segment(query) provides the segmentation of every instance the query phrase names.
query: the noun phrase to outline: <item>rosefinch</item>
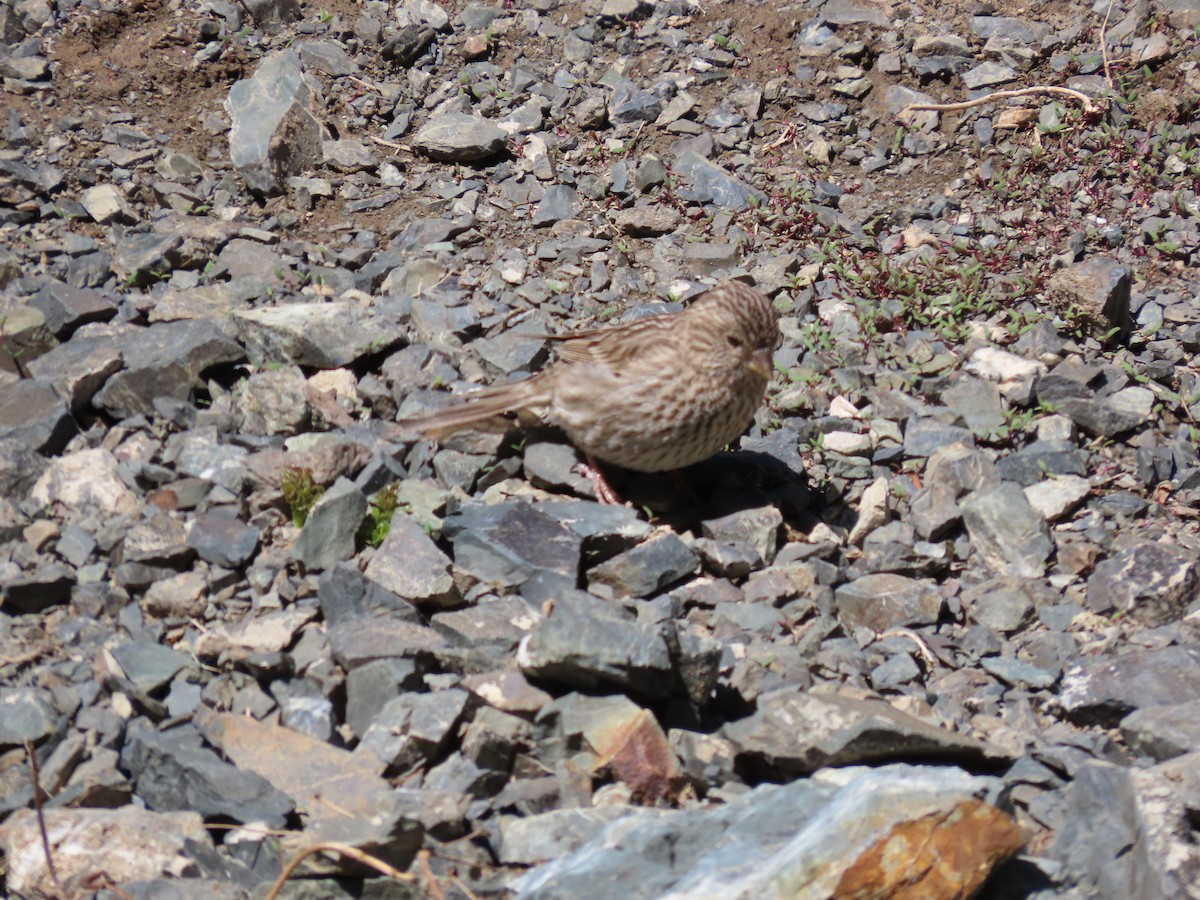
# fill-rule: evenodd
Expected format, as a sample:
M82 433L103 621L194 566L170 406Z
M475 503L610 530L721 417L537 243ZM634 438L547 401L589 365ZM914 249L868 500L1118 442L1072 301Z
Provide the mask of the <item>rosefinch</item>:
M614 327L556 337L558 361L528 379L488 387L469 394L462 404L424 416L400 421L398 425L426 436L443 436L499 414L524 409L536 410L587 455L594 471L583 470L595 482L599 499L614 503L616 496L593 467L596 459L644 473L677 469L706 459L744 432L761 402L772 373L772 355L780 337L777 314L766 296L738 282L726 282L700 296L682 312L655 316Z

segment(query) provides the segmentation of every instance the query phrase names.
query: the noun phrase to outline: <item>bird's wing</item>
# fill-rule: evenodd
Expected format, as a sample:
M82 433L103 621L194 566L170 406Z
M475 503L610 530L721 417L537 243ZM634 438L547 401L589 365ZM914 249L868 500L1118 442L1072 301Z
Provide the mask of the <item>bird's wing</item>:
M574 332L569 335L551 337L556 343L555 352L560 359L572 363L598 363L618 373L628 371L630 366L645 362L652 367L658 363L660 351L666 351L673 329L677 326L678 316L664 313L617 326ZM663 359L671 354L665 352Z

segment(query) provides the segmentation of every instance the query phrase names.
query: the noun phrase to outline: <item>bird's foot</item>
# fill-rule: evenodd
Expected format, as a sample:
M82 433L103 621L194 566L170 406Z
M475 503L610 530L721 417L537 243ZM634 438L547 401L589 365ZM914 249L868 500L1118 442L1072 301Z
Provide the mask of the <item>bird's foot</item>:
M578 463L576 467L579 473L591 483L597 499L601 504L612 505L623 505L623 501L619 495L608 482L594 457L588 454L587 461Z

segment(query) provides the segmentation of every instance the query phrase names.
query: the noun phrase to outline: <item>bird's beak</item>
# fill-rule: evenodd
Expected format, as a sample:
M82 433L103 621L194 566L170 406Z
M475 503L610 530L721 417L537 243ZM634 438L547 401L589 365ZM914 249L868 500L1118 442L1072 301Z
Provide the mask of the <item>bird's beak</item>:
M756 352L751 358L747 364L747 368L752 372L762 378L769 381L772 377L774 373L773 364L773 355L772 351L764 349Z

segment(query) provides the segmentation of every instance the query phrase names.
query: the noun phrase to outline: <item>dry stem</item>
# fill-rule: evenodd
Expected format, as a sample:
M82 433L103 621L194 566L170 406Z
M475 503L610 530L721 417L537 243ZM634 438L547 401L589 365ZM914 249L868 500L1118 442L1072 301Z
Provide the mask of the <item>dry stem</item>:
M1045 93L1068 97L1077 101L1083 106L1085 114L1092 115L1100 111L1091 98L1081 92L1067 88L1052 86L1039 85L1026 88L994 92L972 100L943 104L910 104L900 110L897 116L904 117L911 112L928 110L935 111L957 111L1000 100Z
M58 876L51 851L42 804L39 767L32 743L26 739L24 745L30 765L30 772L33 790L33 801L43 849L48 871L58 896L64 896L63 888Z

